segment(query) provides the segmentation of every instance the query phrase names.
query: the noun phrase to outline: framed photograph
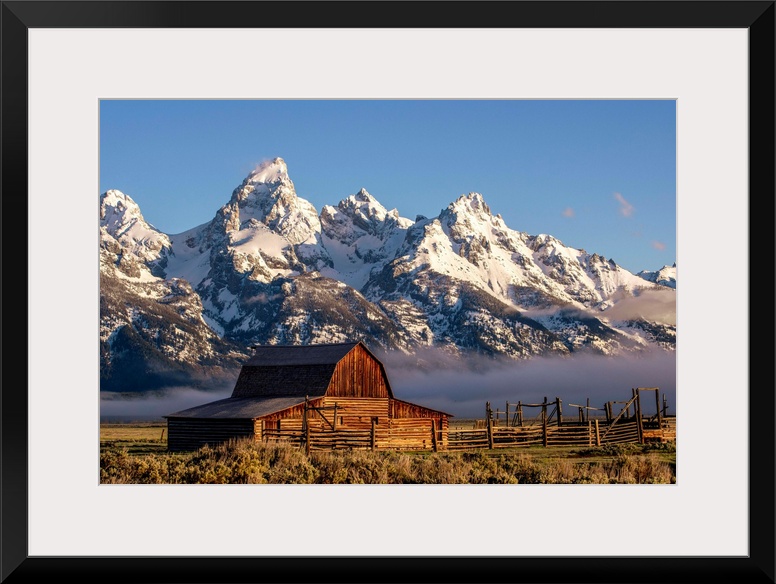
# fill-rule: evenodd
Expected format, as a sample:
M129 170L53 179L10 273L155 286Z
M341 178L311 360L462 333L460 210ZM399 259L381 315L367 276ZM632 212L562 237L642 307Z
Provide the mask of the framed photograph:
M5 366L2 396L2 582L32 582L69 576L89 582L206 582L296 581L301 582L483 581L590 582L774 582L773 250L774 208L774 2L392 2L76 2L66 1L2 1L2 164L5 295ZM482 155L499 156L493 145L504 132L537 132L522 162L553 178L552 149L530 120L544 114L569 141L578 127L592 134L617 113L596 111L596 103L626 104L632 124L606 134L608 151L641 151L644 183L659 181L667 152L675 154L675 207L663 209L671 243L652 237L653 250L673 250L676 264L675 368L659 372L675 378L678 443L674 484L445 484L387 485L104 484L99 478L101 389L101 293L97 195L104 191L126 207L129 200L104 180L150 172L127 153L142 152L166 180L177 172L181 186L203 161L193 157L187 170L185 148L228 120L236 139L257 142L257 156L284 156L262 150L262 134L306 123L321 153L338 140L379 141L379 133L366 124L359 135L338 130L339 103L369 104L369 119L398 120L390 108L418 102L416 129L402 128L407 165L391 164L386 177L421 181L424 161L408 158L425 133L472 141L464 126L479 119ZM363 285L365 271L338 239L333 206L327 238L342 255L319 264ZM173 197L174 178L166 193L160 186L150 202L190 223L167 232L180 233L197 223L193 188L189 199ZM543 106L522 113L520 128L485 118L492 114L459 108L494 102ZM244 185L263 189L270 172L295 176L280 157L251 168ZM658 130L651 107L668 103L672 145L649 148ZM289 255L281 250L255 267L257 277L277 277ZM499 202L498 221L541 211L516 200ZM576 162L578 177L603 173L594 149ZM174 125L175 109L197 103L197 125ZM431 400L420 414L447 425L445 402ZM628 193L609 193L624 218L634 211ZM265 124L247 108L258 101L276 106ZM315 246L294 247L294 261L316 263ZM182 446L193 416L174 416ZM268 242L278 237L254 220L251 228ZM270 415L261 421L261 432L282 432ZM604 221L600 236L626 237ZM288 228L295 239L305 219L301 213ZM578 210L568 205L557 214L570 220ZM124 114L127 106L144 108L142 117ZM142 365L135 374L150 380L154 371ZM370 351L356 345L354 349L370 366ZM471 196L464 203L482 209L482 198ZM178 263L179 274L192 273L193 264ZM421 405L401 402L401 408L421 412ZM204 404L193 418L210 420ZM222 289L206 302L224 302ZM129 259L122 269L139 277ZM183 140L165 139L172 127ZM232 247L252 245L246 235ZM436 448L438 425L430 431Z

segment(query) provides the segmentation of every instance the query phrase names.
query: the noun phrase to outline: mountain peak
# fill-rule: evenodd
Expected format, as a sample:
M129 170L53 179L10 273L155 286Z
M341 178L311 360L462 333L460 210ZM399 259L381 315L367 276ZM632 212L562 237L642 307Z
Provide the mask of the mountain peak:
M100 195L100 200L102 204L112 204L120 202L125 202L132 205L135 205L134 201L127 195L121 191L116 189L109 189Z
M489 206L485 202L483 196L477 192L469 192L471 193L461 195L451 204L451 208L458 210L469 210L479 214L485 214L490 215L491 213Z
M113 229L118 229L119 226L133 220L137 220L144 221L142 214L139 207L135 201L128 195L119 190L114 189L110 189L100 195L100 215L101 225Z
M470 230L476 225L490 225L504 227L503 222L500 218L493 216L489 207L485 202L483 197L480 193L474 192L461 195L454 201L450 203L446 209L443 209L439 217L446 225L450 227L458 225L460 229Z
M279 157L275 157L274 159L262 161L253 169L246 179L246 183L250 184L269 183L275 183L288 178L288 170L285 161Z
M377 224L385 221L388 212L378 200L362 187L357 193L349 196L338 204L338 210L351 218L354 224L368 232L373 230Z
M265 213L269 211L267 205L272 205L276 199L284 199L287 204L296 197L293 184L288 175L287 165L282 158L278 157L260 162L233 192L231 202L237 202L242 207L262 207Z
M171 247L171 243L169 237L146 222L138 205L130 196L116 189L110 189L100 195L100 219L101 241L108 251L114 252L122 248L135 258L150 264L158 262L164 258ZM141 272L128 268L129 264L124 264L120 271L127 270L127 275L139 276ZM110 241L121 248L110 249ZM132 260L127 260L131 265Z
M367 202L376 202L376 199L363 187L353 196L356 201Z

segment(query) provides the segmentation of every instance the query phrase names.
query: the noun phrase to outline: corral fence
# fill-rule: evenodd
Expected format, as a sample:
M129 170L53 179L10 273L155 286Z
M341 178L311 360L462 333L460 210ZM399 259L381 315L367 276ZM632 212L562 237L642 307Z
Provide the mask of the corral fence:
M289 442L307 450L345 450L360 449L383 450L450 450L491 449L536 446L552 447L559 446L600 446L610 444L661 442L672 442L676 440L676 416L668 414L667 402L664 394L661 402L658 388L632 388L632 395L629 400L607 402L600 408L591 406L588 399L585 404L566 404L576 409L576 415L564 417L562 412L563 402L558 398L537 403L507 402L505 408L493 410L490 401L486 403L485 419L476 421L471 429L451 429L444 431L433 422L430 427L402 426L400 422L388 426L372 424L368 429L321 428L305 423L301 429L263 430L261 439L265 442ZM649 392L655 392L655 410L653 414L645 414L642 406L647 404L642 398Z
M313 406L306 398L300 426L296 428L266 428L262 425L259 438L264 442L291 442L304 448L308 454L311 450L351 450L355 449L388 450L431 450L436 451L446 449L447 437L447 420L440 423L435 418L382 418L371 416L362 416L370 420L363 422L359 420L358 427L337 425L337 412L343 413L350 410L335 403L333 406ZM327 417L327 413L332 411L334 415ZM311 423L320 420L326 423Z
M309 452L313 450L429 450L437 451L446 449L447 440L444 433L433 425L430 429L393 427L388 429L381 426L374 426L368 430L344 429L331 430L309 427L305 430L274 430L270 429L264 430L261 439L267 443L288 442L299 446Z
M595 419L583 425L551 426L547 425L522 427L493 427L484 429L464 430L452 430L448 433L447 450L462 450L476 448L498 448L522 446L600 446L606 444L629 443L641 443L639 432L639 425L637 421L630 421L608 426Z
M545 397L542 403L506 402L504 410L492 409L490 402L486 402L486 417L471 429L457 429L448 431L447 450L461 450L481 448L498 448L526 446L599 446L609 444L660 442L671 442L676 440L676 416L669 414L665 394L660 401L659 388L632 388L632 394L629 400L606 402L602 408L592 407L588 398L585 405L567 404L576 409L577 416L563 418L562 410L563 403L560 398L550 401ZM655 413L650 415L644 413L646 402L641 399L649 392L655 392ZM597 417L591 417L591 412L603 412ZM532 411L539 411L535 416Z

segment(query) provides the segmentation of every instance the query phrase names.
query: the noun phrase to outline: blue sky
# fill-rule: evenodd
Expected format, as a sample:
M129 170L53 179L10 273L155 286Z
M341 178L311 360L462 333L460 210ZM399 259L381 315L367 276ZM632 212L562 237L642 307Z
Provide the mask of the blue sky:
M146 220L164 233L175 234L209 221L246 176L263 159L283 157L298 195L310 201L319 210L365 188L388 209L397 208L403 217L434 216L462 193L480 192L494 214L500 213L509 227L532 235L549 233L567 245L603 255L632 272L657 269L676 261L676 110L672 100L105 100L100 103L100 192L118 188L138 202Z

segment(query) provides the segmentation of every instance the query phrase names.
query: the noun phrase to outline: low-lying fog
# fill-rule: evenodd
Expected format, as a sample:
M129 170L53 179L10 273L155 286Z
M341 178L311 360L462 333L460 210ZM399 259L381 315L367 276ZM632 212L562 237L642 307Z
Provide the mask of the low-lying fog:
M383 354L377 355L384 363L395 397L446 412L460 418L485 417L485 402L503 411L506 402L540 403L545 396L551 401L558 397L562 400L564 416L576 416L577 409L567 404L585 404L589 397L591 407L602 408L606 401L624 401L632 397L632 387L659 387L660 400L665 393L669 413L675 413L676 379L676 353L662 351L629 357L576 356L565 358L535 358L525 361L478 358L462 362L438 350L424 350L411 357L397 354ZM232 386L215 388L207 391L184 387L177 387L158 392L131 394L101 393L101 421L126 421L161 420L162 416L229 396ZM653 414L656 407L651 398L644 405L645 414Z
M390 356L384 359L395 397L411 401L464 418L485 416L485 403L490 400L492 409L500 408L503 412L506 402L540 403L546 397L552 402L557 396L563 404L573 403L583 405L590 399L590 406L602 408L606 401L624 401L632 398L632 387L659 387L660 400L665 393L669 413L675 413L676 375L676 353L662 351L631 357L578 356L565 358L535 358L525 361L501 360L495 361L480 359L463 366L437 352L427 358L427 371L393 364ZM575 415L578 410L564 406L563 416ZM654 413L656 406L649 403L644 413Z

